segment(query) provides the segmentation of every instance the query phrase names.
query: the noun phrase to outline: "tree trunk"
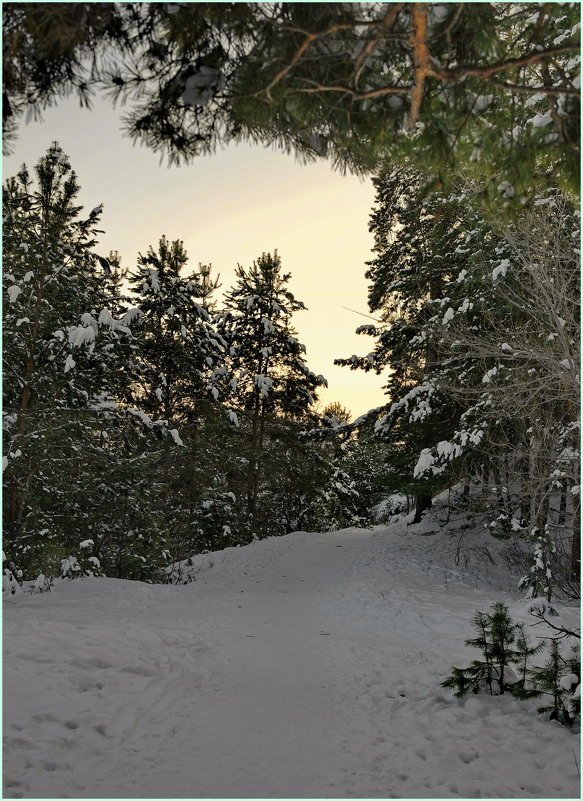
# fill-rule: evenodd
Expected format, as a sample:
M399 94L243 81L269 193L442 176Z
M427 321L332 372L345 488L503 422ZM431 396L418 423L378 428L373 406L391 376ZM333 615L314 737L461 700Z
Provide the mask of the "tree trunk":
M580 513L580 504L578 499L574 499L573 510L573 535L571 547L571 579L577 582L580 580L580 560L581 552L580 529L581 522Z
M424 512L432 507L432 498L430 493L424 489L415 493L415 515L412 524L416 524L420 522Z

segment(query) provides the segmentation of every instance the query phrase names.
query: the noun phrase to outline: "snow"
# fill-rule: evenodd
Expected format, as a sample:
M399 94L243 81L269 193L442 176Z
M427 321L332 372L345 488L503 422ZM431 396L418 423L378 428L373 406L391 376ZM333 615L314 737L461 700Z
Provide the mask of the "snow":
M414 477L422 476L432 468L434 464L434 458L430 450L426 448L422 450L414 469Z
M501 556L506 544L473 530L462 531L465 560L454 566L459 532L444 533L429 511L420 527L406 527L403 519L372 530L351 529L325 534L296 533L193 558L193 582L178 587L100 578L59 580L51 593L9 595L4 603L4 673L5 798L497 798L579 798L579 782L574 755L580 750L575 732L536 715L536 702L521 702L509 696L472 695L459 701L439 685L453 665L466 665L475 654L463 641L474 633L470 621L476 609L486 610L495 599L508 602L512 616L529 613L513 593L516 582ZM564 621L576 620L577 610L564 609ZM495 565L477 552L487 546Z
M227 410L227 416L229 420L235 427L239 427L239 422L237 414L232 410Z
M12 285L7 289L7 293L9 298L10 303L14 303L22 291L18 285Z
M170 428L169 433L175 443L180 446L184 446L184 444L181 438L177 429L171 429Z
M137 308L129 308L124 314L122 318L122 323L126 326L132 325L134 321L142 316L142 311Z
M495 280L500 276L505 276L510 265L509 259L503 259L500 263L492 272L492 279Z
M64 367L64 372L66 373L71 369L75 367L76 363L72 355L70 354L69 354L66 359Z
M543 114L537 114L532 118L527 121L535 127L543 127L552 123L552 116L550 111L548 111Z
M267 397L273 385L272 379L266 375L257 374L254 378L254 385L259 391L262 397L265 398Z
M45 575L41 573L37 578L34 583L32 589L32 593L39 593L43 591L45 587L47 579L46 579Z
M571 689L573 685L579 685L579 678L575 673L572 673L562 676L559 682L561 688L567 691Z
M486 384L491 382L492 378L498 373L498 367L494 366L495 367L490 368L484 375L482 379L482 383Z
M95 340L95 329L90 325L88 326L76 326L69 329L69 342L75 347L81 347L87 344L92 344Z
M502 197L510 198L514 197L515 191L514 186L507 181L502 181L497 188L498 192L504 196Z

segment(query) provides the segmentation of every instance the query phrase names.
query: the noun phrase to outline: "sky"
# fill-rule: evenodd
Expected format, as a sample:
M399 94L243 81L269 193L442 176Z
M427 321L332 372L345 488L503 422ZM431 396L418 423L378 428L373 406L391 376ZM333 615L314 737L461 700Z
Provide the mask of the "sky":
M81 185L80 201L88 212L102 202L104 206L98 252L106 257L110 250L120 251L122 266L135 266L138 251L143 253L162 236L183 240L190 259L190 267L211 263L220 276L223 291L232 286L236 264L247 267L262 253L277 249L285 272L291 272L290 290L309 308L297 314L293 321L306 348L308 367L327 378L330 389L319 392L322 406L335 400L352 411L354 417L386 402L382 386L386 377L333 365L334 358L367 353L374 346L371 338L354 334L355 328L368 322L367 289L365 262L371 258L372 236L368 230L368 219L375 195L371 181L334 172L327 161L302 166L292 156L259 146L231 145L213 155L196 159L190 166L168 167L154 152L135 145L122 131L120 110L97 98L91 110L81 108L73 97L44 112L43 120L21 125L12 154L3 158L3 179L13 175L24 161L31 168L55 139L69 157Z

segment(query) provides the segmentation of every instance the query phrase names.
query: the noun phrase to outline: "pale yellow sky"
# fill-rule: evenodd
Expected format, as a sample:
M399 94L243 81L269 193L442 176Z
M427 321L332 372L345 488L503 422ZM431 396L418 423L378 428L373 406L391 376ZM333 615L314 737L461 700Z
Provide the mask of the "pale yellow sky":
M144 252L163 235L184 241L193 269L200 263L212 263L226 289L232 284L237 263L247 266L263 252L278 249L285 271L293 273L289 288L309 308L293 318L301 340L306 345L308 366L328 379L330 389L320 392L323 403L337 400L357 416L387 400L381 389L384 377L334 366L333 358L367 353L374 342L368 337L355 335L354 329L368 321L343 307L367 314L365 263L371 256L372 238L368 231L368 219L374 196L371 182L333 172L327 162L303 165L281 152L246 145L232 146L212 156L197 159L192 165L168 168L153 152L133 145L121 132L120 113L98 99L91 111L80 109L76 101L69 100L46 112L43 121L21 126L14 154L3 159L3 178L13 175L24 161L31 168L55 138L69 156L82 188L80 201L88 211L103 202L101 254L118 249L124 265L134 266L138 251Z

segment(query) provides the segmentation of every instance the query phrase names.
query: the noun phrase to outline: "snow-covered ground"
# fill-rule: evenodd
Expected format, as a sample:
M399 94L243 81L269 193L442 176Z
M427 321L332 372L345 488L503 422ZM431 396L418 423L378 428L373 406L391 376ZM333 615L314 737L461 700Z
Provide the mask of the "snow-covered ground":
M6 798L204 798L212 797L579 798L579 739L571 730L537 717L534 703L522 703L510 697L471 696L459 702L439 685L453 664L464 665L477 654L464 646L475 608L487 609L494 600L506 600L517 619L530 619L502 556L506 544L467 530L455 555L460 533L423 535L401 522L371 530L350 529L329 534L296 533L196 558L196 580L184 586L152 585L109 579L60 581L52 594L13 596L4 603L4 721ZM566 609L559 620L573 625L578 611Z

